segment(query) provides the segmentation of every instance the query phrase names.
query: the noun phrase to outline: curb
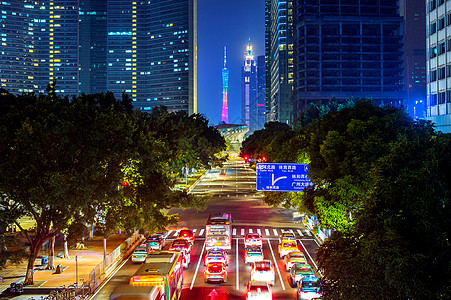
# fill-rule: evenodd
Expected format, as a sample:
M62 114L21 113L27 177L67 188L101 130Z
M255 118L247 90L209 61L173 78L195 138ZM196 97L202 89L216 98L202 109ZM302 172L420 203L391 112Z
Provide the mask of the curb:
M206 175L208 171L209 170L205 170L203 174L187 189L187 193L190 193L194 188Z

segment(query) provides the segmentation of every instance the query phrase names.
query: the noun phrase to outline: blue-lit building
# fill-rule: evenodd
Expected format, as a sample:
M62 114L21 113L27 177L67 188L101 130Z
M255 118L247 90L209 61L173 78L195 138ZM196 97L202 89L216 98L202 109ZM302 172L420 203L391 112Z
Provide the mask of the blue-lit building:
M196 85L197 68L196 55L197 50L196 21L196 0L185 0L175 1L165 0L140 2L117 0L109 0L107 10L107 29L108 33L107 44L107 89L116 95L125 92L133 99L135 108L146 111L155 106L164 105L171 111L183 110L191 114L197 112Z
M295 79L293 96L294 118L311 103L325 103L331 99L342 100L349 98L372 98L376 103L400 106L405 99L403 79L403 47L402 18L399 14L398 0L357 0L335 1L295 0L293 6L294 22L294 75Z
M265 0L265 45L266 67L266 121L276 121L288 124L292 124L292 110L291 99L293 84L293 0Z

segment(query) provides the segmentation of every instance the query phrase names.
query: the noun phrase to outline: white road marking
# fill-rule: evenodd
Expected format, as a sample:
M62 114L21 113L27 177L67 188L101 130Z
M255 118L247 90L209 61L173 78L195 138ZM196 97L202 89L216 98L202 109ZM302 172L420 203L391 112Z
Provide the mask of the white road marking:
M180 231L181 230L176 230L176 233L175 231L174 236L178 236L178 235Z
M284 282L283 281L278 265L273 251L269 240L267 240L269 247L271 251L275 267L276 267L279 277L282 287L283 290L285 290Z
M275 236L278 236L278 233L276 229L274 227L273 231Z
M308 230L306 231L308 236L312 236L311 232Z
M241 235L244 236L245 230L243 229L241 229Z
M253 234L251 233L253 233L253 229L249 229L249 233Z
M193 287L193 286L195 282L195 278L196 278L199 267L202 260L202 255L203 257L205 247L205 243L204 243L202 248L200 257L194 274L193 277L192 282L190 288L191 291Z
M320 275L322 276L322 274L320 270L318 268L315 262L308 251L307 250L305 246L304 245L300 239L299 241L300 243L309 257L312 262Z
M199 233L199 236L202 236L204 232L204 229L201 229Z
M265 233L268 237L270 234L268 229L265 229Z
M198 229L193 229L192 232L193 230L193 234L195 234L197 230Z
M235 239L236 243L236 290L239 290L239 264L238 247L238 239Z
M169 230L167 236L168 237L172 234L173 230Z
M298 232L300 236L304 236L301 230L299 229L297 229L297 233Z
M233 228L233 232L232 235L235 236L236 234L236 228Z
M261 229L260 230L258 227L257 232L261 237Z

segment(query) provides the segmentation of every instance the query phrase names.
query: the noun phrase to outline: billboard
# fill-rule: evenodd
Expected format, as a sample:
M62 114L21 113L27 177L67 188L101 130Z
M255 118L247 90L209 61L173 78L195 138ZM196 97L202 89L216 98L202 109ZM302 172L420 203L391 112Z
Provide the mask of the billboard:
M304 188L311 185L311 181L308 177L308 164L281 163L256 163L256 191L267 191L300 192L304 190Z

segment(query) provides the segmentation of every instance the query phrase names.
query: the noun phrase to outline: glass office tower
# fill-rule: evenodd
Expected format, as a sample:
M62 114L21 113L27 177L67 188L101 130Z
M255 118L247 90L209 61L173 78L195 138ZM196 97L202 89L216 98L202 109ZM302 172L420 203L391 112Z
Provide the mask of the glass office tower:
M108 47L107 60L107 89L117 95L125 92L133 99L135 108L148 112L153 107L162 105L167 106L170 111L184 110L191 114L197 111L196 87L197 67L196 57L197 53L196 17L196 0L181 0L176 2L168 0L153 0L144 2L115 0L108 0L108 7L107 28L108 34L107 43Z

